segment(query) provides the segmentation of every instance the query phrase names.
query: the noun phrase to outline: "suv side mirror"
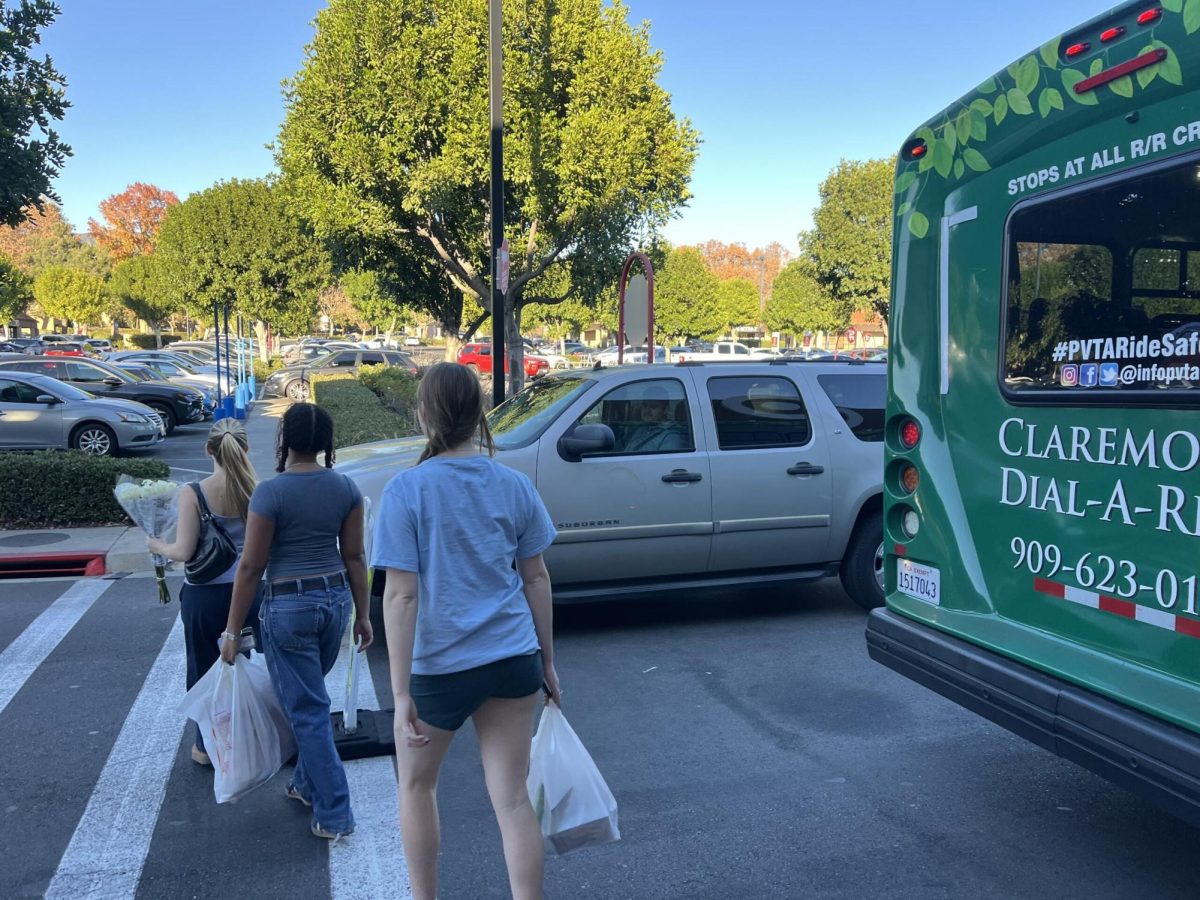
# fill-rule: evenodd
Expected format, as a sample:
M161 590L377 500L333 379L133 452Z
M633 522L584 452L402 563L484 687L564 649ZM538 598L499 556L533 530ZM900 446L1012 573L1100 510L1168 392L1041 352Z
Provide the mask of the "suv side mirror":
M124 382L118 377L114 375L108 375L103 379L103 383L111 387L121 386Z
M578 462L587 454L610 452L615 448L615 436L609 425L599 424L578 425L572 432L562 435L558 442L558 453L567 461Z
M35 402L50 405L55 405L61 402L57 397L47 394L40 394L35 398Z

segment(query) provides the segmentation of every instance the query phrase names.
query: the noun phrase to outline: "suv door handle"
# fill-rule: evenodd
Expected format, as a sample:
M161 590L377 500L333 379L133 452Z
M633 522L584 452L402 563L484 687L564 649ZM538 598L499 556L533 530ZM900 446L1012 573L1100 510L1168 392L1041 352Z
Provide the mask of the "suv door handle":
M785 470L790 475L812 475L821 474L825 471L823 466L815 465L805 462L801 462Z
M669 474L662 476L662 482L676 484L681 483L692 483L702 481L702 474L697 472L689 472L683 469L675 469Z

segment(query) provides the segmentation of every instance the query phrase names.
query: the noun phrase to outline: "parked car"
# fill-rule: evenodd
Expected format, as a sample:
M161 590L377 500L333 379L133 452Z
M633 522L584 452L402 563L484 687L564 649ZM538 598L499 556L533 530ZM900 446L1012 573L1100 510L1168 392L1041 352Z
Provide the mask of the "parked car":
M124 450L148 448L162 441L164 434L162 422L155 411L139 403L113 398L100 398L44 375L20 372L10 369L0 369L0 450L76 449L92 455L109 456Z
M833 353L836 358L846 358L857 359L865 361L886 361L888 357L888 353L886 348L852 348L838 350Z
M77 343L64 341L48 343L43 355L52 356L83 357L87 355L83 349L83 345Z
M188 379L166 379L163 374L150 366L128 361L118 364L113 364L140 382L159 382L166 381L191 388L198 391L204 397L205 419L211 418L215 411L217 403L217 395L214 387L210 383Z
M622 364L616 347L612 347L592 356L591 360L592 364L598 363L603 366L610 367ZM647 360L647 351L644 345L637 348L627 345L624 349L623 364L645 364ZM654 359L655 363L667 363L666 349L663 345L656 345Z
M802 360L806 361L813 360L831 360L835 358L832 352L821 349L809 347L796 348L787 352L784 359L789 359Z
M399 351L387 351L355 349L330 352L310 363L302 363L286 367L271 374L262 385L261 396L265 398L286 397L298 401L307 400L310 394L309 376L338 373L358 374L360 367L370 365L400 366L415 376L419 375L419 368L407 354Z
M422 346L422 342L420 338L416 336L407 336L404 340L404 346L409 347L418 347Z
M12 338L7 342L18 347L17 352L22 352L29 355L39 355L43 354L47 346L40 338Z
M53 334L43 334L40 339L46 344L65 343L74 343L73 339L65 335Z
M31 358L21 355L0 357L0 374L12 370L44 375L101 397L131 400L144 404L154 410L161 419L167 434L171 433L177 425L203 421L206 414L203 395L193 388L161 382L149 382L139 381L115 365L95 360L73 359L58 359L48 356Z
M529 475L545 502L559 535L546 554L557 601L623 597L730 583L749 585L840 575L849 597L866 608L882 603L882 502L885 371L880 367L841 362L798 364L763 361L586 369L549 373L487 415L500 461ZM375 501L395 473L413 464L425 442L412 438L339 449L338 467Z
M110 340L101 338L85 338L82 342L86 347L90 347L95 352L101 354L112 353L114 350Z
M185 355L163 350L134 350L110 354L107 358L110 363L119 364L126 361L149 365L162 373L165 377L197 380L210 384L215 390L218 386L218 366L198 363ZM227 369L222 355L219 387L224 394L231 393L235 385L235 379L232 373Z
M493 371L491 344L486 342L471 342L460 348L457 361L479 375L491 375ZM550 369L550 363L543 357L526 353L523 359L523 366L526 376L532 379L539 377ZM507 358L505 364L505 374L509 372Z
M0 341L0 353L23 353L23 348L20 346L7 341Z
M332 351L319 344L309 344L301 345L294 345L285 353L280 355L286 365L312 362L330 354Z
M197 360L202 364L215 364L217 351L213 342L174 342L164 349L177 353L184 353L188 356ZM222 348L222 360L224 357L224 348Z

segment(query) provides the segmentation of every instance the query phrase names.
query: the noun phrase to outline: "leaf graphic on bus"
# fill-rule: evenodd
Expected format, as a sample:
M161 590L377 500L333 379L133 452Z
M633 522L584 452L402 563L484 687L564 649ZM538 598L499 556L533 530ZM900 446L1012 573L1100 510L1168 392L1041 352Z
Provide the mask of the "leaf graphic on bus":
M934 144L930 154L933 167L943 178L948 177L952 169L954 154L954 147L945 140L939 140ZM954 129L948 129L952 135Z
M988 171L992 168L982 153L973 148L968 148L963 151L962 161L975 172L984 172Z
M1183 8L1183 20L1186 33L1190 35L1200 29L1200 0L1187 0Z
M962 159L958 159L954 161L953 172L954 179L961 179L965 171L965 166Z
M993 112L993 106L991 102L983 98L977 98L970 103L970 108L985 117L990 116Z
M1040 70L1037 59L1030 55L1020 62L1017 75L1015 77L1017 89L1024 95L1029 95L1037 85L1040 74ZM1010 97L1010 106L1012 102Z
M970 140L972 133L971 113L969 109L964 109L959 114L955 123L955 127L958 143L965 146Z
M1001 124L1007 115L1008 111L1008 102L1006 96L1003 94L997 98L994 109L994 117L997 127Z
M1039 52L1044 63L1051 68L1057 68L1059 60L1059 49L1061 38L1057 37L1041 46Z
M997 92L998 86L994 77L990 77L976 88L977 93L986 94L991 94Z
M912 210L913 206L912 202L906 200L898 209L896 214L898 217L902 217Z
M974 109L970 109L971 135L973 140L980 142L986 141L987 137L987 122L985 115Z
M896 194L903 194L914 184L917 179L917 173L910 169L901 174L897 179L895 190Z
M942 142L946 144L951 155L953 154L957 147L957 133L953 123L947 123L942 129Z
M1167 10L1176 13L1181 12L1183 7L1183 0L1162 0L1161 5Z
M1015 113L1019 115L1029 115L1033 113L1033 108L1026 93L1016 88L1012 88L1007 91L1006 95L1010 109Z
M1089 70L1089 75L1094 76L1100 73L1104 67L1103 59L1097 58L1092 61Z
M920 239L924 238L928 232L929 222L926 216L919 212L913 212L909 218L907 223L909 231L916 237Z
M1110 89L1117 95L1128 98L1132 98L1134 91L1132 76L1127 75L1119 78L1109 83Z
M1138 71L1137 76L1139 84L1144 90L1155 77L1160 76L1169 83L1180 87L1183 83L1182 71L1179 60L1173 49L1161 41L1155 40L1140 51L1140 55L1159 49L1166 51L1166 57L1160 62Z
M1062 81L1067 94L1078 103L1085 105L1097 105L1099 101L1093 92L1088 92L1081 94L1075 91L1076 85L1085 80L1086 76L1076 70L1067 68L1062 71Z

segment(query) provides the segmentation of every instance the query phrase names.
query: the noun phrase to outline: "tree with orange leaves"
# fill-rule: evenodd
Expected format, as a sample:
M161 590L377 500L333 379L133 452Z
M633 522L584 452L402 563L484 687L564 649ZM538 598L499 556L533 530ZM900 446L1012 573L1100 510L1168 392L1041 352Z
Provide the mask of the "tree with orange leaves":
M108 250L116 261L151 252L160 226L169 209L180 202L177 196L154 185L136 182L120 193L112 195L99 204L100 213L107 224L102 224L93 219L88 220L89 231L100 246Z
M727 244L717 240L710 240L698 246L709 272L719 280L746 279L761 287L764 296L769 298L772 284L790 255L782 244L773 242L764 248L749 249L742 243Z

